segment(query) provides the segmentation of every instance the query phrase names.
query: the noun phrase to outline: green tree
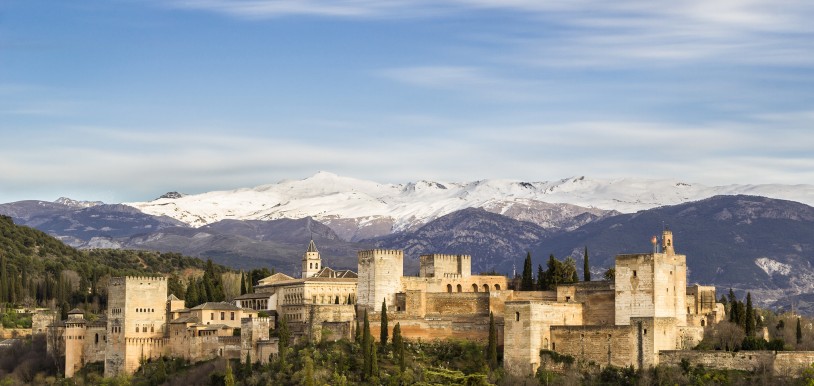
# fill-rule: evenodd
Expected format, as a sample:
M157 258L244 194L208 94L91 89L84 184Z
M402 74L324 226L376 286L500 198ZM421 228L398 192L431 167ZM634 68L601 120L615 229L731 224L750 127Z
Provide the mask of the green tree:
M364 314L363 331L362 341L363 357L363 380L367 380L370 376L371 372L372 356L372 338L370 333L370 329L369 318L366 309Z
M604 279L610 281L614 281L615 279L615 268L611 267L610 269L609 267L603 275Z
M542 265L538 264L537 281L536 288L539 292L540 291L548 290L546 282L546 276L545 272L542 267Z
M176 296L180 298L185 296L185 292L182 284L179 278L176 274L172 274L167 282L168 291L168 295L171 294ZM96 285L92 283L92 292L95 292Z
M380 338L380 343L381 347L386 347L388 339L388 322L387 309L385 301L383 300L381 309Z
M589 256L587 246L585 246L583 260L584 258L583 271L583 275L584 281L591 281L591 276L589 260Z
M227 360L226 363L226 367L224 379L224 385L227 386L234 386L235 384L235 380L233 372L229 360Z
M194 307L201 303L200 300L200 295L198 291L198 285L194 278L190 278L187 286L186 293L184 297L185 301L185 307L190 308Z
M802 318L798 317L796 327L796 341L798 345L802 343L802 340L803 336L801 326L801 319Z
M400 372L404 372L405 368L405 361L404 344L400 329L400 323L397 322L393 330L393 346L394 356L399 366Z
M253 365L252 361L251 354L248 350L246 356L245 365L244 363L243 377L250 377L253 371Z
M531 255L528 251L526 258L524 262L524 265L521 282L521 286L520 291L532 291L534 288L533 276L532 271L532 264Z
M314 364L313 359L309 356L304 357L304 386L314 386L316 382L314 376Z
M748 291L746 299L745 316L744 320L746 337L753 337L755 333L755 318L750 291L749 293Z
M370 357L371 355L370 364L370 370L369 377L378 377L379 375L377 352L375 345L371 338L370 345Z
M241 272L240 292L241 295L243 295L247 293L248 292L247 290L246 277L245 273Z
M487 354L487 358L489 366L492 370L496 369L498 364L497 357L497 336L495 323L494 316L492 312L490 312L489 333L488 339Z

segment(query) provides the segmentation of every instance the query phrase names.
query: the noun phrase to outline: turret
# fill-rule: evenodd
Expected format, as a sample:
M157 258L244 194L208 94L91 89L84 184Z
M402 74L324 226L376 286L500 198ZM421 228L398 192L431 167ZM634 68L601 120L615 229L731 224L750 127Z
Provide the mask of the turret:
M669 255L673 255L675 254L673 242L673 236L671 230L664 230L662 238L662 247L663 253Z

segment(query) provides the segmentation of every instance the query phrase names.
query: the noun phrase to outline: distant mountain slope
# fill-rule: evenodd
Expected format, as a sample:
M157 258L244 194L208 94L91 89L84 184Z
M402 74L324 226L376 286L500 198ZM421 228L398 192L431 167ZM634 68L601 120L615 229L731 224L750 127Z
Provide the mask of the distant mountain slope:
M441 216L466 208L481 208L513 218L533 222L545 228L573 228L593 219L588 214L600 218L608 216L608 211L629 212L692 201L722 194L753 194L814 204L814 185L753 185L707 186L670 180L653 180L633 179L601 180L582 177L542 182L529 182L505 180L487 180L468 182L421 181L402 184L383 184L321 172L302 180L288 180L256 187L191 195L171 194L153 201L128 203L149 214L169 216L196 227L225 219L256 220L311 217L333 228L339 236L347 240L356 240L413 230ZM574 217L581 217L580 221L574 222Z
M348 242L342 240L328 227L309 218L303 219L285 219L266 221L250 221L224 220L200 228L172 227L128 237L99 237L78 246L91 247L102 245L109 247L131 249L144 249L165 252L178 252L188 255L211 259L215 262L237 268L272 268L293 275L298 275L301 269L300 261L311 236L316 241L325 265L335 268L356 270L356 251L373 245Z
M762 305L784 300L789 295L814 292L814 208L796 202L741 195L737 196L718 196L704 200L611 217L588 224L573 232L555 234L531 245L535 265L543 263L551 252L560 259L571 254L581 263L583 246L588 246L593 273L600 274L613 264L614 255L625 253L648 252L652 250L649 237L660 233L663 226L668 226L674 232L676 252L687 255L690 282L713 284L722 289L732 288L741 291L751 291Z
M415 231L396 234L373 240L378 248L404 249L406 264L405 271L416 275L418 271L418 257L422 254L434 253L467 254L472 255L472 273L492 270L496 266L511 267L512 262L519 257L525 257L526 248L550 232L535 224L516 220L481 209L469 208L443 216L421 227Z

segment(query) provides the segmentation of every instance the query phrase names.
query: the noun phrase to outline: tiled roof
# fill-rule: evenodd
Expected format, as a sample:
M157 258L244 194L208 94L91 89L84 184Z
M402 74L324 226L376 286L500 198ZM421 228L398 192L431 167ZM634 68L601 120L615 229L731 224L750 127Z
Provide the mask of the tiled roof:
M317 252L318 254L318 251L313 240L314 239L310 240L310 241L308 246L306 252Z
M191 308L191 310L239 310L241 309L232 304L227 302L207 302Z

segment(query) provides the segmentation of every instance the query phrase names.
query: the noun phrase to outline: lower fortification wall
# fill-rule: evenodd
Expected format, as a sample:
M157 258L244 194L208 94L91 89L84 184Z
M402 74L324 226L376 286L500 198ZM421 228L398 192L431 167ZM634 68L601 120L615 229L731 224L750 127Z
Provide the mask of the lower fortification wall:
M795 377L800 375L802 371L811 366L814 361L814 351L790 351L784 352L762 351L742 351L736 352L714 351L698 351L682 350L680 351L662 351L659 355L661 364L675 366L680 366L682 360L689 362L692 366L701 365L708 368L719 369L732 369L746 371L752 371L769 368L775 376L782 376Z
M633 328L629 326L551 326L550 331L552 344L551 349L558 353L571 356L578 360L603 366L611 365L622 367L635 365L637 349Z
M437 314L442 315L489 315L489 293L484 292L472 293L427 293L425 306L427 315Z

